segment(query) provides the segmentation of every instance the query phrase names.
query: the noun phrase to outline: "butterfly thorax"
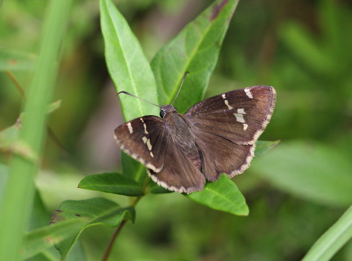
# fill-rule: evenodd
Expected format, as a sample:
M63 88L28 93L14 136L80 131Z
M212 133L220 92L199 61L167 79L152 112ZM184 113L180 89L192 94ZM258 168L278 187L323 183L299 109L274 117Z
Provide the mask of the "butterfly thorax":
M190 128L188 120L181 114L171 105L165 105L161 107L161 113L160 113L166 124L167 129L171 136L174 143L178 145L181 150L185 149L189 151L189 148L195 148L195 138Z

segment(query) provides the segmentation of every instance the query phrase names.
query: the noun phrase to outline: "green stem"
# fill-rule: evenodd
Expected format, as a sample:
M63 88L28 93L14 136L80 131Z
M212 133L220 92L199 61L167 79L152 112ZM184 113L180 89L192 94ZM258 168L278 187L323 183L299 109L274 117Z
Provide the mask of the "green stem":
M115 231L112 237L104 254L102 261L107 261L109 256L110 255L113 244L115 241L123 226L126 224L127 220L123 220L119 225Z
M102 261L107 261L109 256L111 252L112 247L118 235L123 227L127 221L128 220L123 220L119 225L115 231L112 237L104 254ZM130 201L130 206L135 207L139 201L144 195L137 197ZM149 180L149 176L147 176L142 188L144 192Z
M54 85L62 40L65 31L72 0L52 0L49 3L43 24L40 51L32 81L29 87L29 90L24 109L25 115L19 140L24 145L31 149L40 159L45 138L46 107L51 101L54 90ZM40 160L36 161L32 161L25 159L15 154L10 164L10 171L0 212L0 251L2 260L20 260L20 251L25 230L30 215L35 188L34 181L39 168Z

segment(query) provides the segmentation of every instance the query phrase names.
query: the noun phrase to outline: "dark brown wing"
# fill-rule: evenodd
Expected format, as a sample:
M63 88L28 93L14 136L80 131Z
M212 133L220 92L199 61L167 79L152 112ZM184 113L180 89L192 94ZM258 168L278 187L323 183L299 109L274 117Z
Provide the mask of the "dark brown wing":
M125 123L119 126L115 131L115 140L123 151L146 166L147 168L151 169L155 172L159 172L163 168L165 156L167 149L166 145L167 133L164 121L158 117L154 116L144 116Z
M160 172L156 174L153 170L149 170L149 174L154 181L159 185L173 191L189 193L202 190L204 186L205 182L205 178L201 171L200 165L198 166L192 162L192 158L194 159L199 158L199 151L194 152L193 158L189 153L182 152L182 149L170 140L167 143L168 150L165 156L165 162L164 166ZM198 160L193 160L196 162Z
M269 86L255 86L229 92L209 98L198 103L191 107L185 114L186 118L190 120L195 128L205 132L225 138L239 144L254 144L267 125L271 117L274 107L276 96L274 88Z
M269 86L255 86L229 92L209 98L193 106L184 114L190 123L192 130L195 134L196 142L200 149L203 156L202 165L203 171L207 179L211 181L215 181L220 177L221 173L225 173L231 177L242 172L249 167L250 162L254 155L254 151L255 143L262 132L263 132L271 117L274 107L276 96L274 88Z
M115 131L115 139L122 150L146 166L150 177L159 185L173 191L190 193L194 191L198 191L203 189L205 183L205 179L201 171L201 165L199 157L199 150L194 148L190 150L185 151L181 144L178 144L173 141L165 125L165 121L155 116L144 116L123 124L118 127Z

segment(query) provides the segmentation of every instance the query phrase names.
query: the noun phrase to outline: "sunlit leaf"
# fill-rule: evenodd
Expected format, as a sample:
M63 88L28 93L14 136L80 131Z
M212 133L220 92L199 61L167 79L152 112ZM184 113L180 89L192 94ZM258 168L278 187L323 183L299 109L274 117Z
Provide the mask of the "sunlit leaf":
M202 191L198 192L194 192L186 196L197 202L208 206L214 209L223 211L228 212L235 215L248 215L249 211L248 207L246 204L245 199L236 185L226 174L223 174L218 181L212 183L210 182L207 183Z
M143 52L137 39L132 32L129 26L124 18L117 9L111 0L100 0L101 26L105 44L105 55L106 61L110 75L118 91L127 91L141 98L157 104L158 100L155 80L149 63ZM153 114L157 115L159 111L158 108L136 98L121 94L120 98L125 119L130 120L134 118L148 114Z

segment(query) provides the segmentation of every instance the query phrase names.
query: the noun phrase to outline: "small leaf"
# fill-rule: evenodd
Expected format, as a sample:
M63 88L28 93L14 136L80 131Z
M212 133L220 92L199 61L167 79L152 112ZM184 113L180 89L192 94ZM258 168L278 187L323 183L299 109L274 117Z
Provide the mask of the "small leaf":
M331 259L337 251L349 241L352 237L352 207L348 207L350 208L341 216L339 220L324 233L315 243L306 255L302 260L305 261L327 261Z
M27 259L41 252L50 247L54 246L54 244L58 244L74 231L76 231L86 224L83 218L76 218L78 219L73 219L63 222L43 227L39 229L32 231L25 236L23 245L21 250L22 260Z
M236 215L248 215L249 211L247 204L246 206L245 198L232 180L224 173L219 179L219 180L213 183L207 182L203 190L199 192L195 192L186 196L198 203L206 205L214 209L224 211Z
M76 201L68 200L61 203L59 209L55 211L52 215L51 223L63 222L68 220L84 218L85 222L78 228L74 230L71 230L69 234L66 234L66 239L57 244L56 247L60 252L62 259L64 259L76 241L79 235L85 227L102 224L114 227L118 226L123 220L130 220L134 223L135 215L135 211L133 207L122 208L115 202L102 198L92 198L92 199Z
M104 173L102 174L97 174L88 176L81 180L78 187L83 189L99 191L103 192L123 195L130 196L140 196L144 194L142 190L140 185L134 180L125 175L118 173Z
M56 101L52 103L47 106L47 113L49 113L49 114L56 110L60 107L61 103L61 100L57 100L59 101Z
M0 132L0 148L6 151L9 151L17 154L27 159L35 162L38 158L38 156L30 146L23 141L19 140L20 132L22 125L23 118L25 117L25 113L21 113L15 124L1 131ZM57 101L52 103L47 106L47 113L50 113L60 107L61 99Z
M35 54L25 52L21 51L6 49L4 48L0 48L0 71L9 70L9 71L20 70L33 70L34 66L34 63L36 56Z
M258 140L256 143L255 152L255 157L257 157L269 150L276 146L280 141L281 140L273 141L262 141Z

